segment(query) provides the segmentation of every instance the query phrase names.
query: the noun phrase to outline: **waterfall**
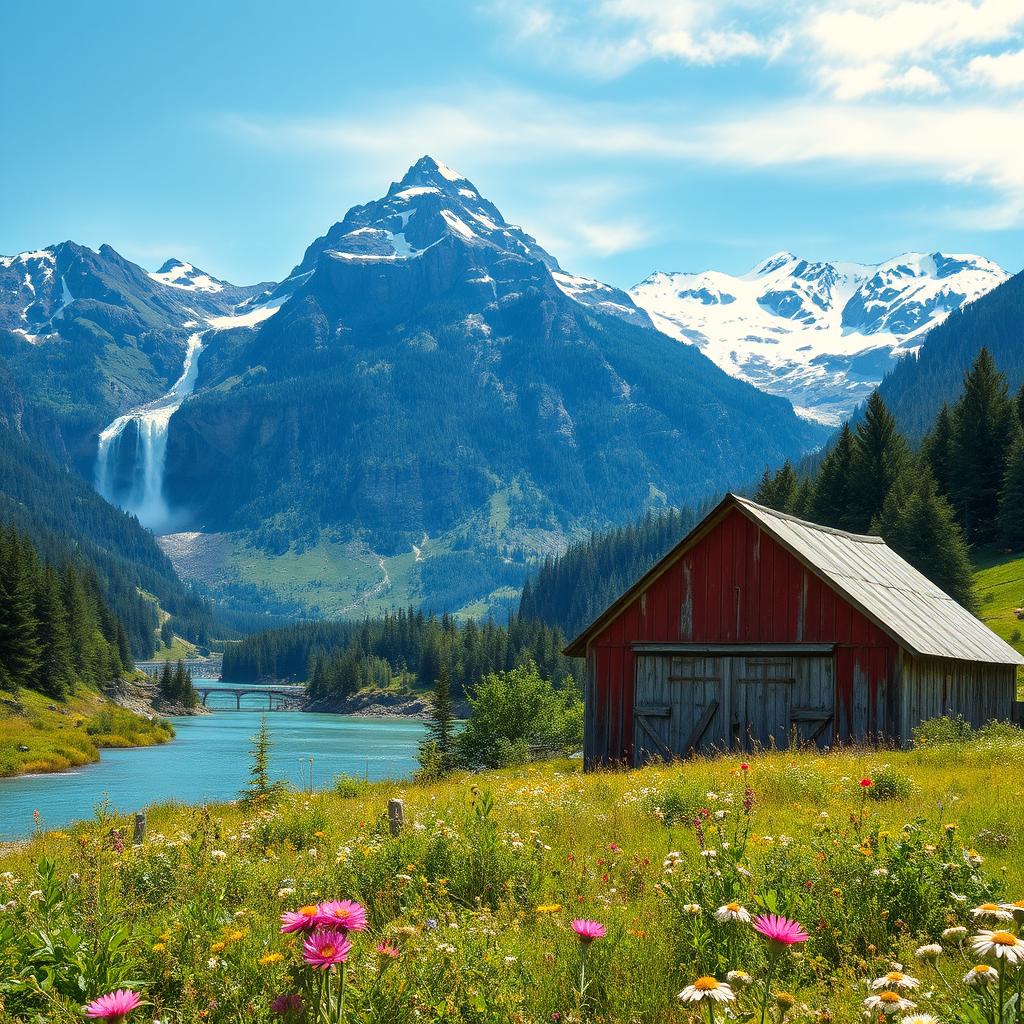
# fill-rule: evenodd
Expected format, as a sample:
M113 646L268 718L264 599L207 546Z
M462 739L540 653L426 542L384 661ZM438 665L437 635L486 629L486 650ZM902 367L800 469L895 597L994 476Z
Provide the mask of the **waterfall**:
M142 524L157 533L169 530L172 523L172 514L165 497L163 487L169 423L172 416L194 389L198 372L198 356L202 349L204 333L189 335L182 373L171 389L162 397L119 416L100 433L97 451L95 485L99 493L109 501L136 515ZM126 430L131 424L136 442L132 451L125 451Z

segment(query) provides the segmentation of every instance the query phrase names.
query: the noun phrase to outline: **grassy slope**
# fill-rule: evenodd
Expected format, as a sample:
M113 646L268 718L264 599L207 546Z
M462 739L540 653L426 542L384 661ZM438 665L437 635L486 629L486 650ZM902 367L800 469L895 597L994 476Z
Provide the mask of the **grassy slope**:
M33 691L23 689L14 694L0 693L0 776L58 771L99 760L99 749L109 747L145 746L165 742L174 735L170 724L157 721L151 722L115 705L98 693L83 689L68 701L58 702ZM28 751L18 751L18 745L28 747Z
M1024 556L984 553L977 560L976 586L980 605L980 616L987 626L1024 655L1024 621L1017 619L1013 609L1024 606ZM1024 673L1018 672L1018 700L1024 700Z
M289 989L284 972L295 969L294 943L277 935L281 910L323 898L359 898L370 906L372 933L356 937L358 974L373 970L363 952L385 936L402 947L384 986L409 985L388 1020L412 1021L410 1005L447 1007L422 1019L462 1022L566 1019L580 960L568 922L574 916L594 917L608 925L609 937L594 946L596 1021L666 1024L688 1020L674 995L701 971L679 944L694 926L673 915L665 882L679 891L679 906L709 873L688 820L668 824L659 809L680 802L727 809L726 828L739 818L744 780L756 793L747 858L752 874L739 897L750 907L769 895L811 927L811 945L776 981L814 1009L829 1008L835 1021L858 1021L868 979L884 972L895 958L940 991L932 970L914 960L913 950L926 936L887 926L890 886L909 887L917 870L898 882L874 868L892 855L906 829L921 828L917 856L944 862L973 846L985 857L984 871L1004 880L1007 899L1024 896L1024 843L1018 827L1024 764L1024 736L929 750L758 755L745 776L734 757L629 772L584 774L567 761L424 785L381 782L346 800L335 794L297 795L267 821L237 806L150 809L151 844L143 851L126 851L115 915L133 931L134 975L152 984L162 1018L187 1020L201 1006L218 1006L215 1024L239 1017L263 1024L270 997ZM32 865L43 855L56 859L62 876L77 869L79 840L102 846L110 821L42 837L0 859L0 868L24 880L13 896L35 884ZM905 798L867 804L866 834L880 829L878 852L863 854L850 819L861 813L860 777L876 774L884 763L914 783ZM389 796L404 796L407 831L396 841L387 835L385 810ZM493 795L494 854L473 805L477 789ZM765 883L771 861L794 864L788 889L769 889ZM710 911L723 900L709 878L698 927L715 930ZM764 963L758 942L739 936L747 944L742 966L763 977ZM948 905L933 928L966 921L970 903ZM668 851L679 851L682 864L669 879L661 864ZM162 837L188 836L188 855L167 845ZM258 958L280 949L285 961L257 968ZM964 974L953 948L947 977ZM711 819L707 844L721 846ZM159 865L159 891L146 881ZM851 945L827 954L832 941ZM207 851L224 850L222 865ZM937 899L928 886L919 898Z

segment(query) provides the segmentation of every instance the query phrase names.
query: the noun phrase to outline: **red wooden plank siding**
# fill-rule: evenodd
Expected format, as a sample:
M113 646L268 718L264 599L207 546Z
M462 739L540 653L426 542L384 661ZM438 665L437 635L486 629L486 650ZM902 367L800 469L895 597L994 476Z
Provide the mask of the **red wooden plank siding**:
M875 729L880 722L893 731L898 723L889 722L880 683L892 678L897 644L739 511L733 509L675 564L671 566L591 641L597 653L596 707L595 725L600 734L593 747L599 759L604 749L609 761L630 761L633 753L635 662L631 644L638 642L776 643L825 642L837 644L836 668L837 712L843 738L849 737L849 730ZM853 682L858 671L867 679L868 722L855 722L856 702ZM692 629L685 635L682 611L688 577L692 606Z

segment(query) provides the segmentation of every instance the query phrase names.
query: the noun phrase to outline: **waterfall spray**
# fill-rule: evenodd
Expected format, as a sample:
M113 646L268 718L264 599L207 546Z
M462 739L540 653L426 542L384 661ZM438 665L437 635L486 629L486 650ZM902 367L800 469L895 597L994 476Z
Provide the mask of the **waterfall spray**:
M194 389L198 372L198 356L202 349L204 333L189 335L182 373L170 391L160 398L120 416L100 433L96 460L95 483L97 491L109 501L136 515L142 524L155 532L167 530L171 524L172 516L163 489L168 435L170 419ZM131 479L128 488L118 487L117 466L122 460L121 446L125 430L131 422L135 424L136 445L131 457Z

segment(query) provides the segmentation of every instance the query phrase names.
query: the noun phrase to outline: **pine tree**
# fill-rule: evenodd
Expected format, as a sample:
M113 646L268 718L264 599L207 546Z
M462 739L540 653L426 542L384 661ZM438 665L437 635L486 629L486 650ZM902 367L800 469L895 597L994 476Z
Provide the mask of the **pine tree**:
M843 527L848 520L850 501L850 479L854 440L848 423L844 423L836 442L827 453L821 464L815 481L813 501L809 518L816 523L837 528Z
M63 699L71 692L74 682L73 660L58 575L53 569L47 567L40 576L36 599L37 636L40 654L34 688L53 699Z
M158 692L161 699L168 702L174 701L174 677L169 661L164 661L161 671L158 686Z
M791 513L795 506L798 490L798 480L792 463L787 459L783 466L773 474L766 470L753 499L758 503L782 512Z
M251 762L249 772L250 782L240 793L242 801L249 806L266 804L279 795L283 788L282 781L272 781L270 777L270 753L272 744L265 713L262 713L259 731L251 739L253 746L250 752Z
M943 403L931 430L924 438L922 444L922 453L932 472L939 492L948 498L952 497L955 451L955 437L954 416L947 403Z
M810 476L804 476L800 479L790 511L794 515L803 519L809 519L812 515L814 500L814 484Z
M1000 500L998 520L998 536L1001 545L1014 551L1024 550L1024 435L1016 439L1009 453Z
M895 420L877 390L869 397L864 419L857 427L854 437L853 454L850 473L850 499L846 525L850 529L862 533L870 530L875 519L881 512L886 498L892 485L906 469L909 461L909 448L897 428Z
M887 496L878 523L881 534L889 546L951 597L970 610L976 609L972 567L966 542L951 505L938 491L934 478L927 467L909 470L898 479Z
M983 347L973 365L964 378L964 390L954 409L954 446L951 491L954 505L969 542L981 544L989 543L995 539L999 499L1003 486L1008 453L1021 428L1009 396L1006 377L998 371L988 350Z
M451 674L448 658L443 658L439 672L434 684L431 711L427 732L429 740L435 744L442 757L447 758L452 750L452 733L453 713L451 689Z
M12 530L5 531L0 562L0 661L13 687L32 685L39 668L41 653L38 641L35 596L35 579L37 562L33 548Z
M90 634L91 617L84 587L80 579L70 566L65 566L61 578L61 588L72 660L75 674L84 681L92 685L99 685L102 681L93 674L92 641Z

